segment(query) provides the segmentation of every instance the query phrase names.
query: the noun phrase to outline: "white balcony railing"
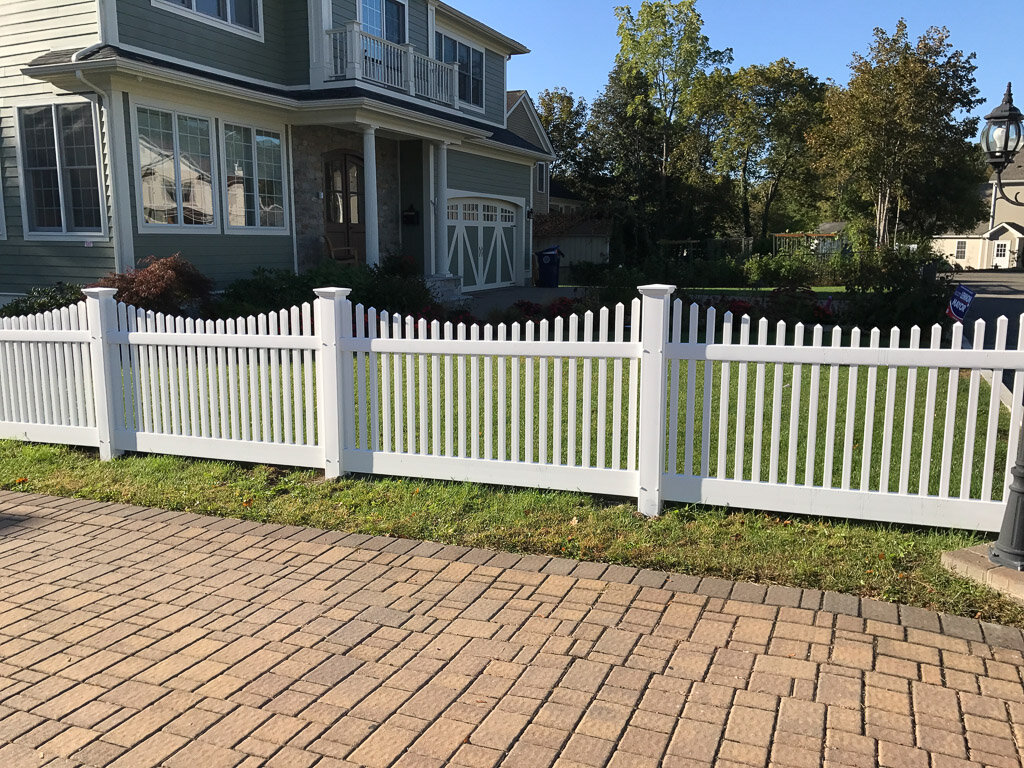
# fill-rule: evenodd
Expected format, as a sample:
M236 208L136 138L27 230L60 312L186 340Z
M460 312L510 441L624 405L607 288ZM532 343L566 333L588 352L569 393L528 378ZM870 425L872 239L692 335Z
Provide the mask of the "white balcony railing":
M422 98L453 106L457 105L457 65L441 62L415 52L412 45L399 45L363 31L358 22L352 22L344 28L328 31L328 46L332 65L330 69L334 80L352 79L369 81Z

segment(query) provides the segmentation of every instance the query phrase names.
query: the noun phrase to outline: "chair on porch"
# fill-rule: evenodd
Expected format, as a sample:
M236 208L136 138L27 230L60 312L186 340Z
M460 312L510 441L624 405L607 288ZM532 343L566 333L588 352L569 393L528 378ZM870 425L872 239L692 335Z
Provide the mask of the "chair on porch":
M335 234L325 234L324 238L329 257L338 263L354 265L359 262L357 249L343 244L344 241L341 235Z

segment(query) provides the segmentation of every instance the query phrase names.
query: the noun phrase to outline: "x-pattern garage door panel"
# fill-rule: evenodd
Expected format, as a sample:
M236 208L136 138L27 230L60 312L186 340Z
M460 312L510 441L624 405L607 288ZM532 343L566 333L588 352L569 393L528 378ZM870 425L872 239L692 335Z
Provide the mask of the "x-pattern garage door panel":
M512 285L515 275L514 258L516 238L516 212L513 204L500 201L470 198L450 199L448 206L449 236L448 272L462 276L464 290L477 290Z

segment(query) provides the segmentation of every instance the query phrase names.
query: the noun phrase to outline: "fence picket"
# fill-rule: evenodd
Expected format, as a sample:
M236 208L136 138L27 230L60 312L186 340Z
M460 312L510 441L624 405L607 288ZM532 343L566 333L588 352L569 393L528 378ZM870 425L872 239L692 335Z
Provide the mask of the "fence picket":
M393 406L392 421L394 429L393 437L394 453L400 453L404 452L405 421L404 417L403 398L404 385L403 374L403 355L396 352L390 356L392 365L393 399ZM402 339L402 316L396 313L392 317L392 325L391 334L393 339ZM460 364L460 374L465 372Z
M964 450L964 458L962 468L961 488L960 499L967 499L972 497L972 485L975 444L977 429L977 410L980 393L980 382L981 374L980 370L975 369L971 371L968 398L967 421L965 427ZM975 322L971 343L972 347L976 349L983 349L986 335L986 322L980 319Z
M982 500L992 501L993 475L1001 409L1000 390L1002 386L1003 370L991 370L990 399L988 413L986 441L982 480ZM1008 328L1006 316L997 319L994 349L998 351L1005 351Z
M737 405L736 412L737 418L736 423L734 480L745 480L745 461L746 423L748 399L747 394L747 381L749 365L745 363L738 363ZM750 340L751 318L746 314L741 318L740 337L740 346L747 346Z
M908 371L907 385L903 425L901 458L899 472L899 493L904 494L908 493L910 465L912 452L913 425L914 421L917 381L917 368L912 366ZM910 348L917 350L920 346L920 330L919 326L912 326L910 336Z
M703 361L704 376L703 393L701 459L701 475L705 477L709 476L710 472L712 405L713 373L713 364L709 361ZM716 312L714 307L709 307L706 314L705 337L705 344L713 344L714 340L716 324Z
M470 359L470 377L471 429L470 454L472 459L478 459L480 455L481 421L480 394L480 379L479 356L474 354ZM480 338L479 325L474 323L470 328L470 339L477 342ZM529 394L532 396L532 389Z
M939 498L948 498L952 466L952 454L954 438L958 427L957 422L957 409L960 372L958 368L950 368L948 375L946 412L944 425L939 492ZM951 349L961 349L962 343L963 327L961 323L955 323L952 332Z
M259 386L260 424L261 428L260 439L265 442L274 442L271 420L271 412L272 396L270 378L271 358L267 349L261 348L258 355L260 378ZM260 313L257 317L257 335L262 336L268 336L268 316ZM202 377L205 381L205 370ZM197 324L198 331L201 324Z
M439 355L431 355L432 421L432 433L431 450L434 455L443 455L443 446L441 440L441 410L442 392L440 382L440 370L441 360ZM430 326L430 335L432 339L441 339L441 327L439 321L433 320Z
M370 390L370 426L372 437L370 442L371 450L387 452L387 448L382 446L381 439L382 432L386 434L388 427L386 423L382 424L382 408L380 392L381 369L386 367L386 361L382 366L377 352L370 352L367 357L369 386ZM367 333L371 340L379 337L380 328L385 326L378 321L377 309L369 308L367 315Z
M293 400L293 418L292 435L294 444L304 444L305 397L302 378L302 350L292 349L287 352L289 359L292 377L291 389ZM299 307L294 306L289 309L290 331L291 335L296 336L302 335L302 325ZM237 410L236 389L232 384L232 397L231 401L233 433L237 435ZM355 421L354 411L350 411L351 417L348 421L354 425ZM231 350L231 359L235 356L237 350ZM229 375L233 373L234 363L229 369ZM349 355L345 361L352 360ZM351 319L351 311L347 315Z
M849 490L851 482L854 446L854 435L856 419L859 366L850 366L848 373L848 381L845 412L844 443L843 449L841 482L843 490ZM851 330L850 348L860 348L861 333L860 329L855 327Z
M512 388L511 401L511 433L510 437L511 449L511 461L516 462L523 460L520 451L520 404L521 400L520 357L516 355L512 357L511 370L511 384ZM519 323L513 323L511 327L511 340L515 342L521 341L521 327Z
M458 458L465 458L467 454L466 443L467 421L466 355L459 355L457 362L457 387L458 395L457 428ZM457 326L457 340L462 341L466 340L466 325L460 322ZM514 328L514 337L518 337L518 324ZM518 378L516 378L516 395L518 395ZM516 424L518 420L514 418L512 423ZM513 434L518 436L518 431Z
M877 395L877 388L878 366L870 366L868 370L866 399L865 404L865 419L862 443L862 462L859 489L867 491L870 487L870 478L873 454L875 411ZM877 327L872 329L869 342L871 348L876 349L880 347L880 331Z
M569 358L568 383L568 396L567 401L568 411L567 434L567 466L577 466L576 459L577 435L577 392L578 358L574 356ZM569 342L578 342L579 321L578 315L574 313L569 317Z
M764 421L764 395L766 376L766 365L760 362L756 365L755 382L755 391L754 420L751 471L751 478L753 482L761 482ZM768 342L768 332L769 328L768 319L761 317L758 323L758 335L757 342L759 346L766 346Z
M829 380L827 394L826 429L825 433L823 487L828 488L834 488L834 467L837 421L838 401L839 372L840 366L831 364L829 372ZM837 327L832 330L831 347L837 348L842 346L842 330Z
M717 476L719 480L725 479L727 472L727 460L731 390L731 372L732 362L721 362L721 381L719 399L719 418L718 441ZM722 345L731 345L733 340L733 313L727 311L723 317Z
M382 445L381 450L386 453L391 452L392 436L391 403L391 366L388 354L381 354L379 358L380 376L381 381L380 392L380 398L382 437ZM387 311L381 311L379 317L379 338L384 339L389 339L389 316ZM395 445L395 453L399 452L399 445ZM452 381L449 375L448 380Z
M1007 450L1005 464L1004 477L1003 498L1007 498L1007 489L1012 479L1011 470L1015 463L1019 446L1022 412L1024 405L1024 370L1015 370L1012 397L1012 403L1009 426ZM1024 313L1018 319L1018 337L1015 349L1019 351L1024 350Z
M627 460L627 469L635 471L637 468L638 422L639 374L639 362L635 357L629 360L629 414ZM641 313L641 302L640 298L634 298L631 304L630 325L630 342L635 345L639 344L642 318Z
M684 461L685 468L683 474L690 476L694 475L693 462L694 458L695 444L696 370L697 363L696 359L689 359L687 369L687 398ZM699 320L699 305L695 303L690 304L688 342L694 346L698 343Z
M623 361L621 357L616 357L613 364L613 387L612 436L612 468L619 471L622 467L622 427L623 393L622 383L623 375ZM621 302L616 304L614 324L614 340L620 343L624 341L624 331L625 307Z
M582 419L581 466L592 467L592 454L593 386L593 365L592 358L588 355L583 358ZM587 311L584 315L584 341L588 343L592 342L594 337L594 315L592 311Z
M554 374L553 401L552 457L552 463L556 465L561 466L565 464L562 439L563 385L563 368L566 361L562 358L553 358L553 365ZM562 317L556 317L554 321L554 334L555 340L560 342L564 340L564 322Z
M887 370L887 377L884 416L882 451L880 471L879 488L881 492L890 492L891 463L895 409L895 402L898 377L898 366L889 366ZM900 329L892 328L890 333L889 348L898 349L900 345Z
M416 399L416 385L415 380L416 376L415 357L410 354L405 356L405 379L406 401L406 451L410 454L416 453L416 416L417 412ZM415 320L410 316L405 317L405 338L411 340L416 338Z
M812 364L810 373L808 426L807 441L807 449L805 461L805 485L809 487L816 487L816 455L821 369L820 364ZM821 348L823 344L823 327L818 323L813 329L811 347L816 348ZM825 478L823 474L821 485L825 486Z
M305 349L302 353L305 400L305 444L311 446L317 444L317 435L315 419L314 354L313 349ZM303 335L313 338L314 332L312 325L312 305L308 302L304 302L301 308ZM360 403L364 402L365 390L360 389ZM363 320L361 311L358 319Z
M535 432L534 415L534 385L535 363L533 356L526 356L525 361L525 384L524 443L525 462L533 463L533 451ZM535 340L535 325L532 320L525 323L525 339L530 340Z
M791 485L796 485L797 471L798 445L800 434L800 420L802 400L802 365L798 364L792 368L791 389L790 418L787 465L786 484ZM805 328L803 323L797 323L794 329L794 346L800 347L804 345Z
M260 440L260 422L261 418L260 401L260 367L257 350L249 348L245 355L248 372L248 397L246 401L247 413L245 420L245 440L255 439ZM257 318L251 315L245 318L247 335L254 336L258 334Z
M497 357L498 394L497 400L498 414L498 457L501 462L509 459L506 429L506 419L508 398L507 377L507 369L510 363L507 357ZM498 342L504 342L507 338L507 326L503 323L498 325L497 332Z
M606 358L601 357L598 362L597 424L596 441L596 466L603 469L607 467L607 441L605 437L607 433L608 363ZM609 341L609 311L607 307L602 307L599 314L598 333L598 341L603 343Z
M419 392L418 396L419 414L418 432L419 436L419 452L423 455L428 455L429 422L428 417L428 379L427 356L420 353L417 357L418 365L418 378ZM420 318L418 322L418 339L423 340L428 339L428 324L426 319Z
M484 359L484 414L483 418L484 440L484 458L489 461L494 460L494 433L493 410L494 397L493 376L493 364L494 358L488 354ZM484 340L489 342L493 341L494 331L491 324L485 324L484 329Z
M549 402L549 388L548 384L549 368L549 362L547 358L540 358L539 363L539 383L538 396L539 420L537 432L538 444L538 462L542 464L548 464L548 444L550 432L548 420ZM545 319L540 321L539 326L540 342L546 342L550 341L549 328L549 321Z
M680 360L673 360L666 366L669 370L668 391L667 426L668 438L667 459L668 473L673 474L680 474L678 455L678 434L680 427L679 408ZM670 324L670 343L677 344L682 343L683 309L683 300L678 298L672 301L672 318Z
M771 420L771 428L768 483L777 484L779 472L782 412L783 364L775 363L772 370L774 375ZM781 346L785 344L787 329L784 321L779 321L776 326L776 346Z
M170 433L176 435L181 435L182 415L180 400L184 393L183 389L180 385L179 377L178 358L179 346L165 346L167 361L166 373L169 387ZM169 315L164 317L165 332L177 332L177 318Z
M938 369L930 366L927 371L924 422L922 433L921 463L918 486L918 493L923 496L929 495L930 491L931 458L933 441ZM931 341L931 349L938 350L941 346L942 327L938 323L932 326Z

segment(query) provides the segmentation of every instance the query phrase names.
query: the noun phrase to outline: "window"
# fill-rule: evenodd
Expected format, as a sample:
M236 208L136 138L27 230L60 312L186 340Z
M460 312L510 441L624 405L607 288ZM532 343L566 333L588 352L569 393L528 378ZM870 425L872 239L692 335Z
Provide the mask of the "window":
M224 123L224 175L226 182L227 226L234 227L285 228L285 198L282 141L281 134L239 125Z
M256 0L152 0L156 3L179 7L224 23L255 32L259 32L259 19L260 15Z
M995 252L995 260L1005 260L1008 255L1008 244L1004 242L996 243Z
M141 194L143 224L175 226L185 228L214 226L215 220L212 168L211 124L208 119L139 106L137 113L138 161L139 171L138 182Z
M499 209L496 205L485 204L482 206L483 216L483 222L497 222Z
M480 207L478 203L464 203L462 210L462 220L467 221L478 221L479 217Z
M393 43L401 45L406 43L406 8L404 3L397 0L361 0L362 16L362 27L364 31Z
M537 166L537 192L543 194L547 192L547 187L548 165L545 163L539 163Z
M440 61L458 64L458 87L460 100L483 109L484 70L484 53L438 31L435 38L435 57Z
M967 242L964 240L959 240L956 242L955 257L958 260L964 260L966 257Z
M105 203L102 196L95 106L90 103L75 103L19 108L19 123L26 232L32 234L104 234L106 229Z

